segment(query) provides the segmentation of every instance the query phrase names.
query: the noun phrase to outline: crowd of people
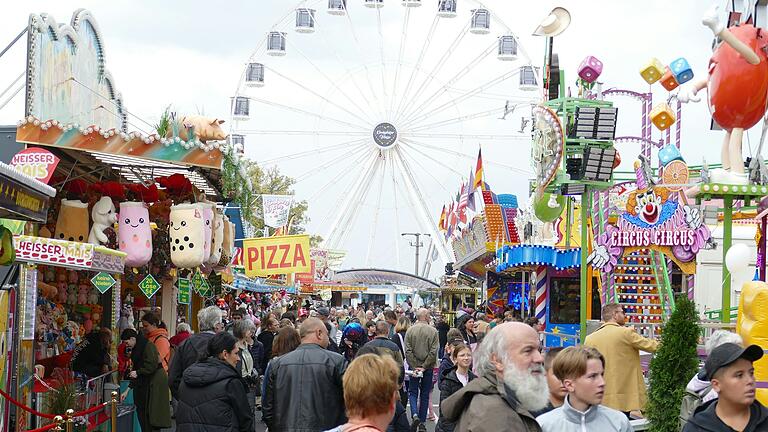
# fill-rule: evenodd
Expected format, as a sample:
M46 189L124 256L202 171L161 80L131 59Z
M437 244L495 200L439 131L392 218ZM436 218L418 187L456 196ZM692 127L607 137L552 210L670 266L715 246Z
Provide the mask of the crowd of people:
M656 352L659 342L641 336L625 323L626 317L620 305L610 304L602 307L602 326L586 338L583 345L544 350L538 321L522 322L510 313L493 319L481 313L460 310L451 326L443 317L426 308L416 309L404 305L393 308L330 308L322 306L269 314L255 320L235 312L227 319L215 305L199 311L197 333L184 324L171 339L154 313L143 315L141 332L129 328L122 332L123 372L130 381L142 431L154 431L169 427L173 415L177 431L253 431L260 421L272 432L314 431L355 432L421 432L432 421L437 432L528 431L632 431L630 419L645 409L646 387L640 364L640 351ZM761 358L764 351L755 345L745 347L737 335L724 331L713 334L707 346L708 357L700 373L691 379L687 390L692 397L680 408L683 431L759 431L768 429L768 411L756 400L753 362ZM439 390L439 404L433 410L432 391Z

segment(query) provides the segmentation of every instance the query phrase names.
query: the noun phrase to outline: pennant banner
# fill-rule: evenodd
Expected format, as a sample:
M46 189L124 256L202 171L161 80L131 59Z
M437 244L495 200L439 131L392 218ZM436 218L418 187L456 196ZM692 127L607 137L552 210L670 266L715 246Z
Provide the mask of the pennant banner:
M265 225L274 228L282 227L288 224L289 213L292 205L293 196L289 195L262 195L263 201L263 213Z

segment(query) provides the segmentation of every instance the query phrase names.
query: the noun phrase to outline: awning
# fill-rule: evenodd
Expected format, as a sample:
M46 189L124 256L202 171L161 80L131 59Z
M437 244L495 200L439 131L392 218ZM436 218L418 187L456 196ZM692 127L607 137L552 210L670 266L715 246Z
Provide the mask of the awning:
M348 270L342 270L335 273L333 280L344 284L381 285L397 285L410 287L416 289L432 289L439 288L439 284L425 278L408 273L394 270L376 269L352 269Z
M529 266L549 266L559 270L580 267L581 259L580 261L581 248L576 248L561 250L550 246L530 245L513 246L504 246L497 251L497 255L498 261L496 271L501 272L510 269Z

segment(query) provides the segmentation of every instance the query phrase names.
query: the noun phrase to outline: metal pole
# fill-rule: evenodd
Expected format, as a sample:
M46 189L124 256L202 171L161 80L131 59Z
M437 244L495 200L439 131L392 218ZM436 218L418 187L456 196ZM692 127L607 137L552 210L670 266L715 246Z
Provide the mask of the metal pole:
M118 394L114 390L111 394L111 431L117 432L117 416Z
M405 237L406 236L414 236L416 242L411 242L409 246L415 247L415 269L414 273L417 277L419 274L419 255L420 247L424 245L420 241L420 237L423 235L432 237L429 234L413 233L404 233L400 234Z
M28 31L28 27L25 27L13 40L13 41L8 44L0 53L0 57L2 57L19 39Z
M587 230L589 210L591 206L591 195L588 185L582 197L581 210L581 245L580 290L580 342L583 343L586 337L586 332L587 310L589 302L588 295L588 264L587 264L589 248L588 239L588 230Z
M761 221L760 232L761 235L758 248L759 254L758 253L759 259L758 266L759 280L766 282L766 277L765 273L766 269L766 236L767 230L766 225L768 222L768 216L764 216Z
M72 432L74 428L74 420L73 418L74 414L74 410L69 408L66 412L66 432Z
M721 319L722 323L730 323L731 293L731 275L725 264L726 260L726 256L732 244L732 211L733 199L731 195L726 195L723 199L724 210L723 225L723 257L722 280L722 296Z

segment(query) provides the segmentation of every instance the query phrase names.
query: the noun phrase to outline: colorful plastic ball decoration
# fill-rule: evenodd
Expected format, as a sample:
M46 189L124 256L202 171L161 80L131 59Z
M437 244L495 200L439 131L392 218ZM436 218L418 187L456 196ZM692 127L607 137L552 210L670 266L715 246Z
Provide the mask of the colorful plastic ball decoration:
M540 198L535 199L534 204L534 213L538 219L544 222L553 222L561 215L565 207L566 201L565 197L560 195L556 195L548 193L544 193Z

